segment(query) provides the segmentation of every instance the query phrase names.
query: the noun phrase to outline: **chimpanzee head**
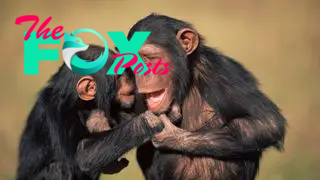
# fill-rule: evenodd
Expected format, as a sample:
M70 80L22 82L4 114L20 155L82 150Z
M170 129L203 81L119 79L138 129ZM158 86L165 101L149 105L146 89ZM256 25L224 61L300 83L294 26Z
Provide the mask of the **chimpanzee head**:
M127 108L132 106L135 100L135 88L134 75L131 69L126 69L122 75L105 75L115 60L112 56L116 53L110 50L109 51L109 56L106 65L99 71L91 75L86 75L81 77L78 81L76 87L77 92L80 99L84 101L96 101L98 104L103 103L108 103L105 101L109 101L115 102L119 104L123 107ZM77 53L77 56L82 59L92 61L96 60L104 51L103 47L92 45L90 45L88 49L84 51ZM109 96L108 100L104 99ZM105 85L109 85L108 87Z
M142 46L138 52L142 59L146 64L150 62L154 64L158 62L161 57L163 63L169 63L171 70L165 75L158 74L146 75L136 75L136 82L139 93L145 95L148 107L148 108L154 112L164 112L169 108L173 101L181 104L186 97L187 93L190 89L190 79L192 75L192 70L194 65L193 58L197 53L201 40L201 38L191 25L182 21L161 15L152 14L137 22L131 29L128 34L129 41L136 31L150 31L151 33L146 41ZM159 67L158 70L164 70L164 67ZM152 65L151 68L155 68Z
M135 82L135 76L131 68L127 68L122 75L117 75L117 79L116 81L117 87L117 91L116 102L120 104L120 106L124 108L128 108L132 107L135 101L135 93L136 89Z

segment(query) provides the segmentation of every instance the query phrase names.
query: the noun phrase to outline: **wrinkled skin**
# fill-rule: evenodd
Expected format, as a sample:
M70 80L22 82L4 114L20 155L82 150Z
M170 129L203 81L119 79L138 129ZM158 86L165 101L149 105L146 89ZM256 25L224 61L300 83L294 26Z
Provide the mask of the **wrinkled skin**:
M149 110L155 113L159 113L167 111L169 109L172 102L173 83L172 79L172 71L169 71L166 75L161 75L160 72L164 71L165 69L163 65L160 65L157 69L159 73L157 74L145 75L136 75L136 81L138 92L144 95L146 99ZM143 60L146 64L150 62L154 64L149 68L153 69L155 65L159 60L160 58L162 59L161 63L171 63L170 59L167 53L161 48L151 44L147 43L143 44L138 53ZM155 99L156 96L159 99Z

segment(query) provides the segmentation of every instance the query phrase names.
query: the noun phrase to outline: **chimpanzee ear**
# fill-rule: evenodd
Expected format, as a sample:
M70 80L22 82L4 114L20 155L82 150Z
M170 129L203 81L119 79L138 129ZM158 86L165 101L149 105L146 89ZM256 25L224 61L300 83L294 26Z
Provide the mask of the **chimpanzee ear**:
M198 34L195 30L188 28L184 28L179 31L176 36L178 40L182 46L185 51L186 54L189 55L197 49L199 45L199 38Z
M76 87L79 98L85 101L89 101L94 99L95 98L96 90L96 83L93 77L88 75L83 77L78 81L78 82Z

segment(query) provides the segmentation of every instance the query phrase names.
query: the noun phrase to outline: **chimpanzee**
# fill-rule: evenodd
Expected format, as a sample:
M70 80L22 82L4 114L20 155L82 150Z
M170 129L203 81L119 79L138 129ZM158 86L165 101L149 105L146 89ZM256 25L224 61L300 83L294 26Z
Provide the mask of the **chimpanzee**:
M258 83L254 76L242 65L232 58L219 52L215 49L205 45L203 37L199 34L191 24L174 18L153 13L137 22L129 31L128 38L130 40L135 31L151 31L150 35L138 52L145 63L156 62L161 58L163 63L169 62L172 69L166 74L136 75L137 91L145 96L149 110L155 113L165 112L174 102L181 106L182 114L182 120L177 124L173 125L164 115L162 119L166 127L149 142L139 147L137 153L138 161L146 179L151 180L183 180L195 179L206 180L252 180L256 176L263 151L270 147L274 147L279 150L283 150L286 125L286 121L278 108L264 93L259 90Z
M114 61L112 57L115 53L110 51L106 65L99 72L85 76L72 72L64 63L60 68L57 73L52 76L47 85L40 93L36 102L28 117L25 128L22 134L19 149L19 162L16 179L23 180L30 179L35 180L44 179L61 180L59 179L78 180L97 180L102 172L111 173L118 172L129 163L124 159L117 161L122 154L128 151L135 146L139 145L158 132L162 130L164 126L160 119L149 112L143 113L136 118L130 120L118 127L111 126L112 130L107 131L112 119L110 111L112 105L114 113L121 110L119 104L127 108L133 104L134 98L134 88L124 82L122 78L126 76L121 77L106 75L106 73ZM77 56L83 59L91 61L95 60L104 52L104 48L99 46L91 45L86 51L77 53ZM96 145L106 147L103 149L103 163L88 167L92 161L89 150L96 154ZM96 125L91 126L88 122L90 119L95 117L94 114L99 112L98 117L102 115L107 123L102 123L102 126L108 126L101 129L95 127ZM80 142L88 138L87 142L92 142L90 137L97 137L97 143L91 144ZM117 152L113 151L116 146Z

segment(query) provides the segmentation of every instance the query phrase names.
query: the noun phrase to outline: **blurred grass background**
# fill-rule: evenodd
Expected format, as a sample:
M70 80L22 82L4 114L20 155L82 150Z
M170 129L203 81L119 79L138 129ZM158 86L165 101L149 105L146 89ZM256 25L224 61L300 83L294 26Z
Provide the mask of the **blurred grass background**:
M50 16L54 17L47 27L54 28L60 25L69 33L73 30L84 28L93 29L102 34L107 40L110 48L114 45L105 31L127 31L136 21L152 12L158 12L191 22L206 37L207 43L241 62L257 76L261 83L261 87L281 108L288 121L289 125L284 154L272 150L268 151L263 158L258 179L263 180L313 180L320 179L320 146L318 141L320 137L318 130L320 110L319 82L320 68L320 0L226 0L222 1L214 0L175 0L142 1L126 0L62 0L49 1L35 0L0 0L0 43L0 78L1 82L0 91L1 104L0 109L1 118L0 133L0 180L13 180L16 167L18 142L27 116L39 90L63 62L61 52L63 41L58 45L41 45L40 48L60 48L60 61L41 61L39 75L23 75L23 56L24 52L23 37L23 32L28 30L32 22L15 25L15 18L24 15L38 15L41 23ZM117 175L103 176L103 180L112 179L118 180L133 179L143 179L135 159L135 151L126 154L130 161L130 166ZM79 34L85 44L91 43L103 45L97 37L88 33Z

